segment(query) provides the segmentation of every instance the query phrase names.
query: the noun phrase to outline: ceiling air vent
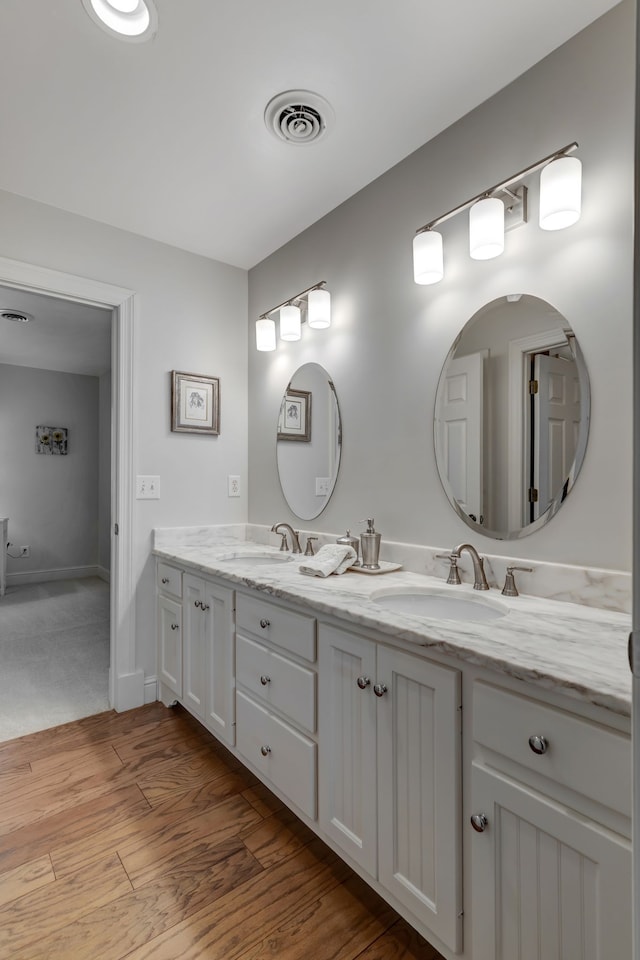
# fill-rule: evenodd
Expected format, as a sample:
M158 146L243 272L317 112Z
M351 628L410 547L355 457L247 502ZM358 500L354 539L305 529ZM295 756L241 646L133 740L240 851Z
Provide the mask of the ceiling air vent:
M333 111L328 102L322 97L309 91L301 90L291 90L280 94L270 100L265 110L264 119L268 130L279 139L291 144L307 144L315 142L323 136L332 126L334 117Z
M2 309L0 312L0 318L16 322L25 323L29 322L34 319L32 315L22 311L7 309Z

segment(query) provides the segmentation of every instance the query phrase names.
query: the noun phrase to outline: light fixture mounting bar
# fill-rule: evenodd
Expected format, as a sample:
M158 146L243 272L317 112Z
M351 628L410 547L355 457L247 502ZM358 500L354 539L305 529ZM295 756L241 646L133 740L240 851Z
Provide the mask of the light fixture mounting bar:
M273 313L281 309L281 307L292 304L302 299L314 290L323 288L326 284L326 280L323 280L307 288L301 292L287 299L281 303L266 311L260 315L259 319L266 319Z
M460 204L446 213L435 218L416 230L416 235L423 233L444 222L470 207L479 200L492 195L497 192L506 190L527 176L537 171L551 161L572 154L578 147L578 143L574 141L561 149L557 150L532 164L515 174Z

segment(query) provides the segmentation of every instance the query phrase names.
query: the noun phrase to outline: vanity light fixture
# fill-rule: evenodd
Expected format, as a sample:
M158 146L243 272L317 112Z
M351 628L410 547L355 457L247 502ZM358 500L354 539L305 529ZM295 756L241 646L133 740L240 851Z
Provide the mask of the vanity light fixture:
M286 341L295 341L301 339L301 323L307 322L311 328L324 329L331 325L330 294L325 288L326 281L321 281L262 314L256 322L256 349L263 352L276 350L276 324L271 314L279 313L279 331L280 339Z
M527 222L527 188L523 181L534 172L541 170L539 226L544 230L557 230L570 226L579 219L581 210L581 161L571 155L578 147L578 142L573 142L468 200L426 224L417 230L413 242L414 279L417 284L426 285L438 282L444 275L442 236L434 227L469 209L469 242L470 256L475 259L490 259L503 253L505 229Z
M92 20L107 32L123 40L140 42L151 38L157 32L157 14L152 0L81 0L82 4Z

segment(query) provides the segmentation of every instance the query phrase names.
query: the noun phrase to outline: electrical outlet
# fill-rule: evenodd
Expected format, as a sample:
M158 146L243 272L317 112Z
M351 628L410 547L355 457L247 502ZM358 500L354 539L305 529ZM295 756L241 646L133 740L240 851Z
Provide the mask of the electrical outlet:
M329 491L330 483L330 478L326 477L316 477L315 480L316 492L316 496L324 496L328 495Z
M24 545L19 548L20 553L20 557L30 557L30 546L28 545Z
M160 477L156 476L138 475L136 479L136 499L160 499Z
M228 497L240 497L241 493L240 484L240 476L232 475L228 475Z

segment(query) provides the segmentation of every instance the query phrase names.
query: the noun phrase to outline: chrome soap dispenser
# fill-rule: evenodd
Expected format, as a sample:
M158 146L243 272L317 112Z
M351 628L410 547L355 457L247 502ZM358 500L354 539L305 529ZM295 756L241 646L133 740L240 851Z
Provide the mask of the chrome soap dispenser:
M360 535L362 561L361 565L363 569L374 570L380 569L379 557L381 534L376 532L374 528L374 519L366 519L367 527L365 532Z

